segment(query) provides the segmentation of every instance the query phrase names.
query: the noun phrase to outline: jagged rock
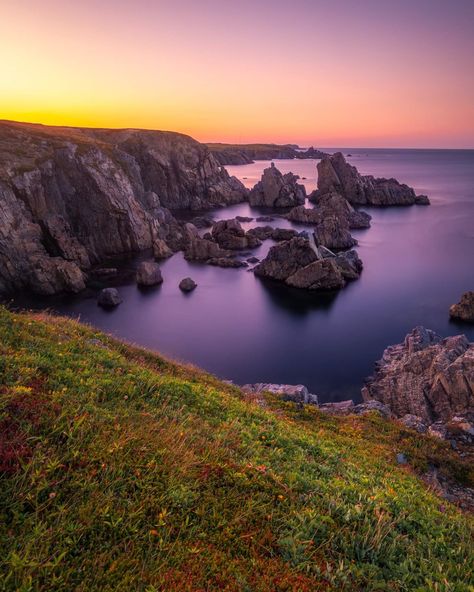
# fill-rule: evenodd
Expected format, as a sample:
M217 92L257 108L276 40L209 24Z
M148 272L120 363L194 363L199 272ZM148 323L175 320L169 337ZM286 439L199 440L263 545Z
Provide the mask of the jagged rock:
M352 237L349 230L348 225L339 218L335 216L330 216L323 219L316 227L313 234L316 245L318 246L322 245L330 249L334 249L338 250L343 249L349 249L357 244L357 240Z
M223 249L215 242L198 236L191 239L185 251L184 256L186 260L195 261L206 261L215 258L219 258L230 257L231 252Z
M211 233L213 238L223 249L234 250L241 250L258 247L261 243L259 239L251 233L246 233L242 228L239 222L235 219L229 220L220 220L213 225Z
M247 259L248 264L249 263L254 264L259 262L260 261L259 258L255 257L256 256L252 256Z
M251 222L255 219L253 217L243 216L238 215L235 219L240 222L247 223L247 222Z
M411 414L407 414L401 417L399 421L408 428L412 429L420 433L426 433L428 428L426 424L420 417Z
M474 344L469 343L464 334L443 339L432 331L418 326L407 336L402 344L391 346L386 349L381 360L377 363L375 374L368 379L362 391L364 401L376 400L388 405L397 417L402 417L408 414L417 416L428 425L438 421L447 422L455 415L466 415L474 412Z
M395 179L376 178L372 176L361 176L355 167L347 163L342 153L338 152L330 156L324 157L317 166L318 172L318 189L321 194L334 192L339 193L352 204L383 206L396 205L409 205L416 204L425 205L429 204L428 197L421 195L416 195L414 190L405 184L401 184Z
M354 414L364 415L375 411L383 417L388 418L393 416L392 412L389 406L375 400L367 401L366 402L355 405L352 411Z
M208 264L224 268L235 268L248 267L248 264L245 262L237 259L227 258L212 258L207 261Z
M459 320L470 323L474 323L474 291L470 291L464 293L461 298L460 302L451 306L449 312L451 319Z
M298 237L274 246L270 249L267 257L256 266L255 273L257 276L270 278L281 281L285 281L299 270L319 260L315 250L306 239Z
M363 268L363 264L356 251L352 250L340 254L335 257L335 261L344 279L349 281L358 279ZM319 247L320 254L323 247Z
M335 290L344 287L345 281L335 259L321 259L297 270L296 272L286 279L286 284L293 287L311 290Z
M156 259L164 259L169 257L173 255L173 252L163 239L157 239L153 241L152 249L153 247L153 254Z
M123 301L117 289L115 288L105 288L100 291L98 297L98 301L97 299L98 304L104 308L112 308L117 306Z
M159 265L154 262L150 261L142 261L139 265L137 269L136 277L136 281L139 286L154 286L162 283L163 279Z
M183 279L182 279L179 284L179 288L184 292L190 292L194 290L197 286L197 284L192 278L188 277Z
M300 404L307 404L318 405L318 396L309 392L306 386L302 385L291 385L267 383L258 383L254 384L246 384L241 389L249 393L256 394L264 392L269 392L281 396L282 400L294 402Z
M249 193L249 203L253 206L280 207L289 207L304 203L306 196L306 192L304 186L297 183L298 177L290 173L283 175L272 162L270 167L265 169L261 179Z
M298 236L298 232L294 229L280 228L275 228L272 233L271 236L272 239L277 242L290 240L292 238Z
M350 400L345 400L343 401L320 404L319 409L326 413L337 415L346 415L352 412L354 407L354 403L352 399Z
M198 216L192 220L192 224L197 228L207 228L211 227L214 223L214 221L212 217L208 216Z
M169 255L171 251L183 248L180 228L169 209L201 209L245 201L248 192L238 180L230 177L204 146L184 135L165 132L60 128L10 122L0 122L0 293L27 290L48 294L64 290L76 291L84 287L88 270L113 256L154 248L157 256Z
M247 230L247 235L255 237L261 241L271 238L275 229L270 226L258 226Z

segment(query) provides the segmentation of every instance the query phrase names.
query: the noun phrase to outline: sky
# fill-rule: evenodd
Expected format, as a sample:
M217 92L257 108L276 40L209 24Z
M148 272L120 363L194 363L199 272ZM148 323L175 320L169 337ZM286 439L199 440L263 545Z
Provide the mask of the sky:
M474 147L474 0L40 0L0 0L0 118L60 125L104 127L134 127L180 131L201 141L244 142L287 142L324 147Z

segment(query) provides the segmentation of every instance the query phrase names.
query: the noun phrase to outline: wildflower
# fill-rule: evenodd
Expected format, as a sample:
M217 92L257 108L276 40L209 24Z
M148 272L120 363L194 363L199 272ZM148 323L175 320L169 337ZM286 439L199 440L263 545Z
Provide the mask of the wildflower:
M56 492L52 492L49 494L49 498L52 499L54 499L56 496L57 495Z
M150 535L153 536L159 536L159 534L157 530L155 529L151 529L149 532Z
M281 494L280 494L277 496L278 500L282 501L286 498Z

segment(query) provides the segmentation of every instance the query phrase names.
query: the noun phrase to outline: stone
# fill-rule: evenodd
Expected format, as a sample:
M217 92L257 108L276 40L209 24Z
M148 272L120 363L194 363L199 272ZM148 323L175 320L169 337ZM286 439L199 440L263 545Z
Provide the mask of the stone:
M179 287L181 291L186 292L190 292L194 290L197 286L197 284L192 278L189 277L182 279L179 284Z
M117 289L115 288L103 288L99 293L97 302L101 307L106 308L113 308L119 305L123 301Z
M468 291L463 294L459 303L452 305L449 310L450 317L455 320L457 320L469 323L474 323L474 291Z
M268 383L257 383L255 384L248 384L243 386L241 390L254 394L259 394L263 392L269 392L278 395L285 401L290 401L299 404L309 404L317 406L318 404L318 396L309 392L306 386L302 385L292 385Z
M275 218L271 216L267 215L263 215L256 218L256 221L259 222L271 222L275 220Z
M211 258L206 262L210 265L216 266L224 268L237 268L248 267L248 263L237 259L227 258Z
M137 285L146 287L150 286L154 286L162 283L163 281L161 270L158 264L152 261L142 261L139 265L137 269L136 278Z
M290 173L283 175L272 162L271 166L265 169L261 179L250 192L248 198L251 206L277 207L289 207L304 203L306 196L306 192L303 185L297 183L298 177Z
M411 414L407 414L401 417L399 421L406 427L410 429L414 430L420 433L426 433L428 428L427 426L420 417Z
M362 392L363 401L378 401L388 405L396 417L402 418L408 414L418 416L427 426L439 421L444 423L449 422L456 415L467 416L474 411L474 344L470 343L463 334L443 339L433 331L417 326L405 339L403 343L388 347L384 352L381 360L377 363L374 375L367 380Z
M404 465L408 463L408 460L405 454L401 453L397 453L396 458L397 463L400 464Z
M259 262L260 261L259 258L255 257L256 256L252 256L247 259L248 264L249 263L254 264Z
M293 287L311 290L336 290L344 287L345 281L335 259L322 259L309 264L297 270L296 272L286 279L286 284Z
M354 403L352 399L343 401L324 403L319 405L320 411L331 414L340 415L346 415L352 412L354 407Z
M214 223L214 221L212 217L208 216L199 216L195 218L193 218L192 223L196 228L201 228L199 229L207 228L211 227Z
M229 250L244 250L250 248L255 248L261 244L260 240L252 233L246 233L243 229L238 220L234 219L228 220L220 220L213 225L211 233L213 239L221 248Z
M271 248L266 258L257 265L254 272L258 276L283 281L285 281L300 269L318 260L318 256L315 250L311 246L309 241L298 237L276 245Z
M318 174L318 190L322 194L337 192L352 204L381 206L398 205L411 205L415 204L424 205L430 204L426 196L417 196L412 188L393 179L378 178L368 175L364 176L359 173L355 167L347 163L342 153L338 152L330 156L326 156L317 164Z
M357 244L357 240L353 238L346 223L341 221L341 219L335 216L330 216L321 220L315 229L313 234L316 245L318 246L322 245L330 249L340 250L341 249L349 249Z
M189 242L184 253L185 260L196 261L206 261L213 258L222 258L231 256L231 252L223 249L215 242L211 239L202 238L197 236Z
M238 215L235 219L240 222L245 223L251 222L255 219L253 217L243 216Z

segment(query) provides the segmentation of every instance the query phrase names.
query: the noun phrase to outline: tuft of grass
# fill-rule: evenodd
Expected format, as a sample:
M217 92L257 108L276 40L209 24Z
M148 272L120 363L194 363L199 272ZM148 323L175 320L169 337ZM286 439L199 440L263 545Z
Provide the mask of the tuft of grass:
M472 468L463 465L444 444L408 432L397 424L377 417L328 417L314 409L300 410L269 395L265 410L247 399L240 391L195 368L179 365L152 353L126 345L79 323L49 315L13 314L0 307L0 591L138 590L143 591L357 591L361 590L472 592L473 554L472 547L473 519L428 489L418 475L433 461L450 477L460 476L468 484L472 483ZM401 450L410 458L410 466L397 466L394 455Z

